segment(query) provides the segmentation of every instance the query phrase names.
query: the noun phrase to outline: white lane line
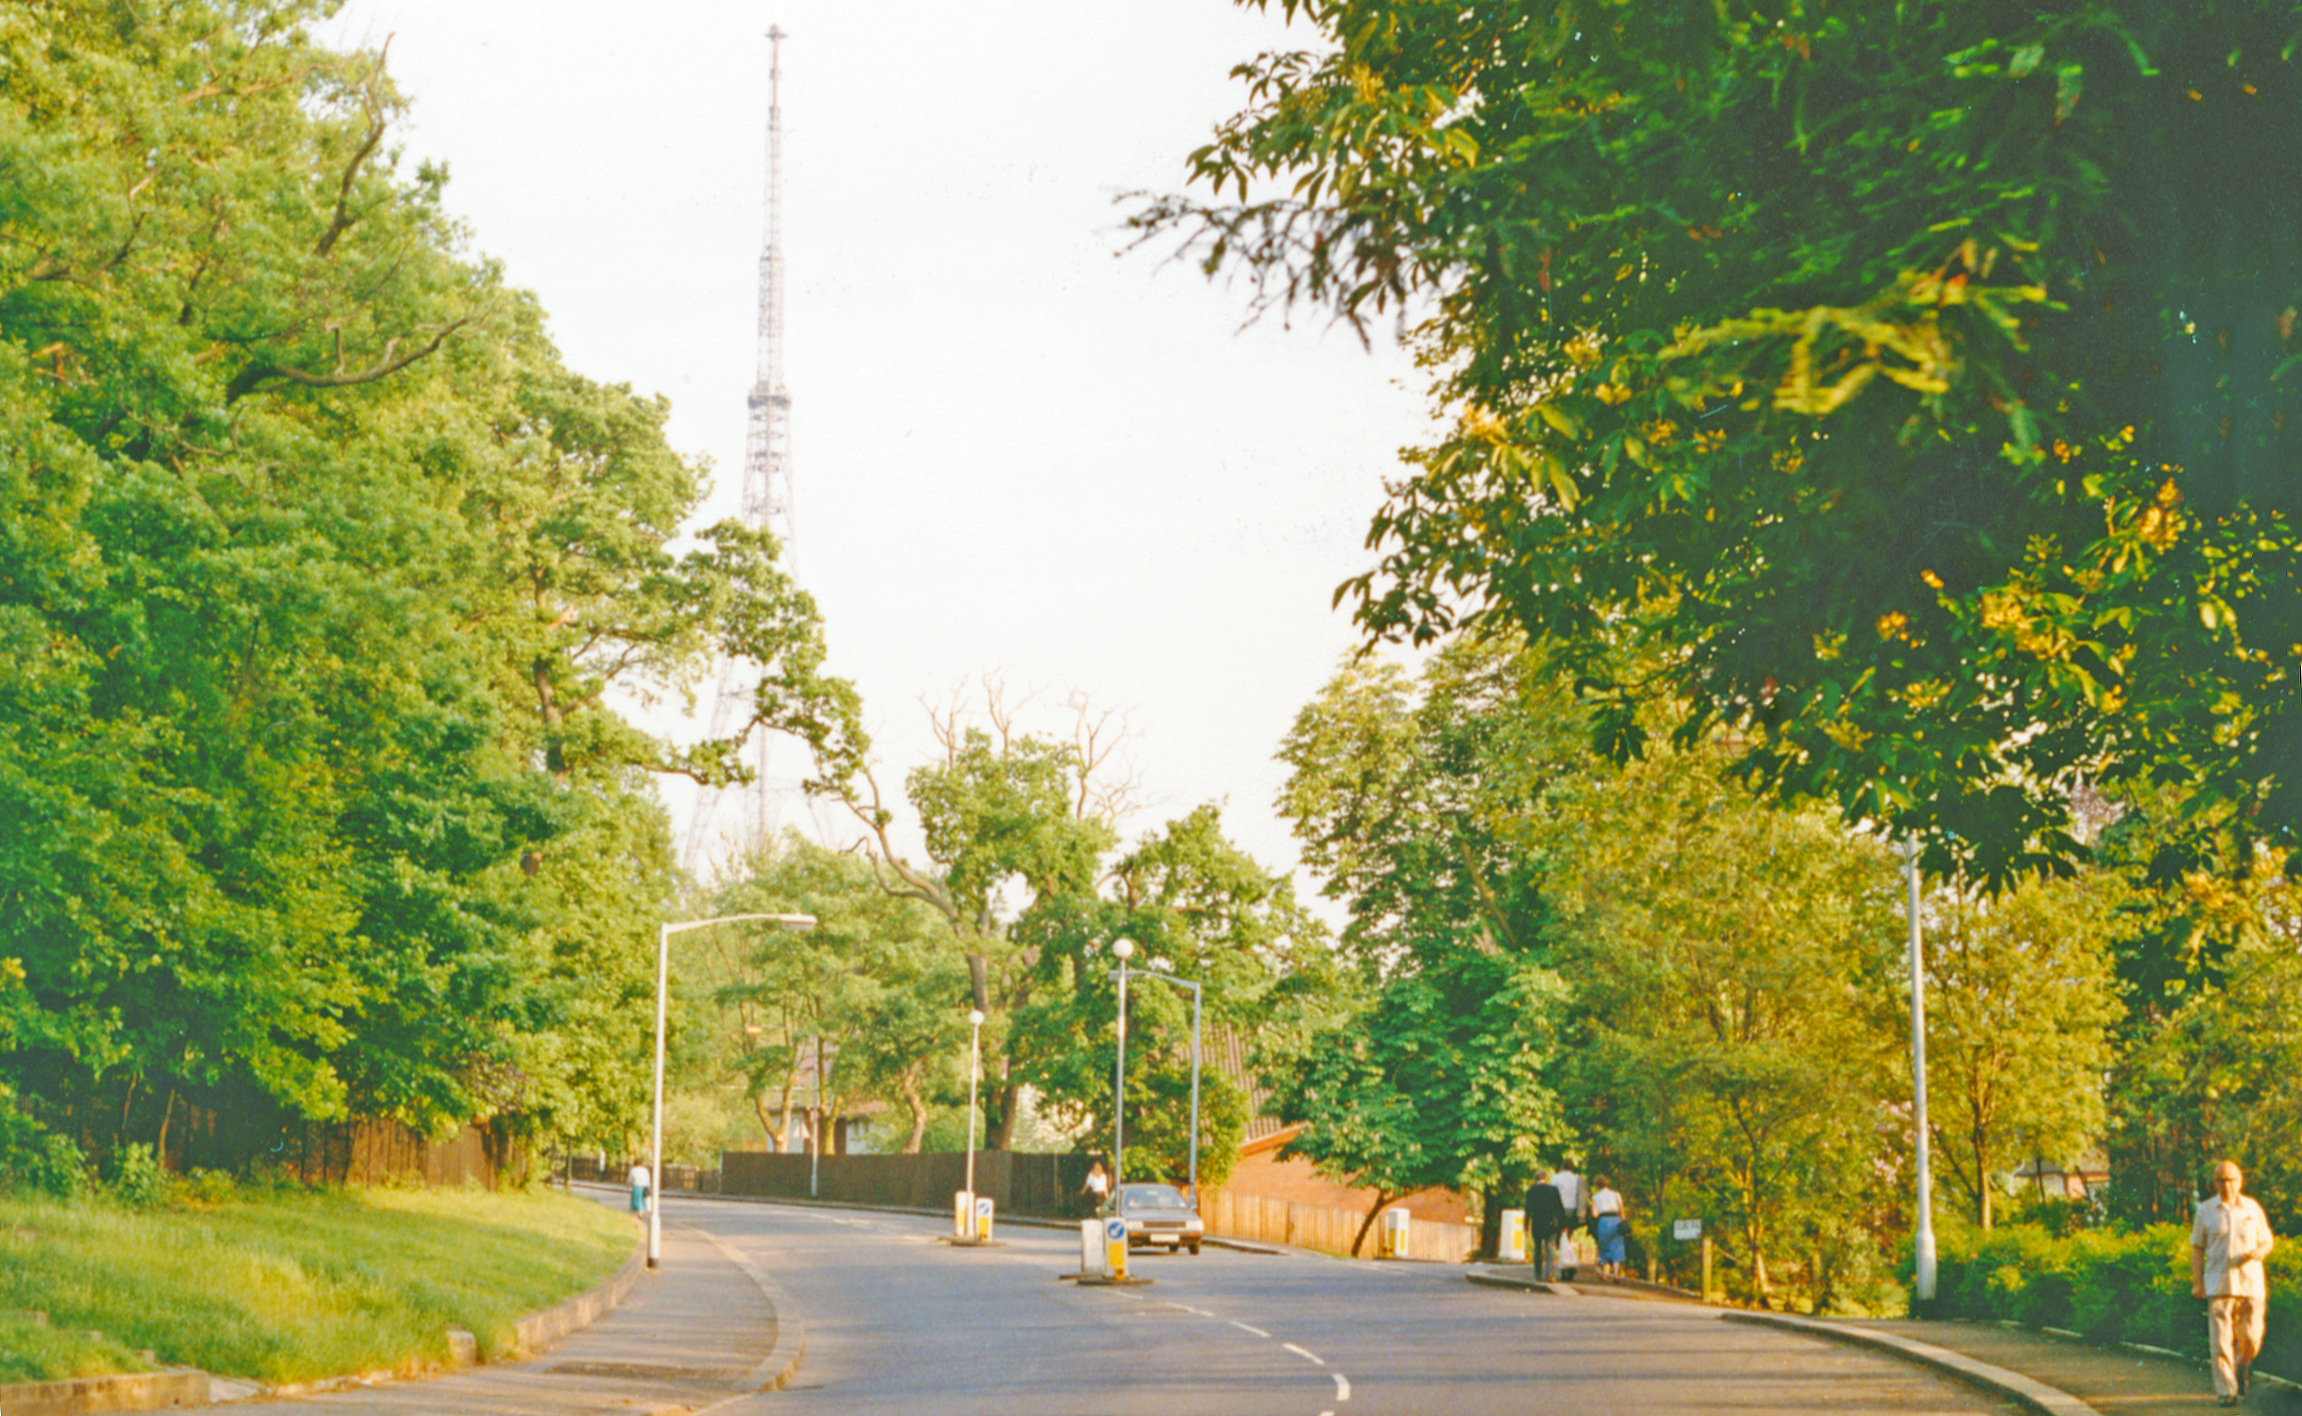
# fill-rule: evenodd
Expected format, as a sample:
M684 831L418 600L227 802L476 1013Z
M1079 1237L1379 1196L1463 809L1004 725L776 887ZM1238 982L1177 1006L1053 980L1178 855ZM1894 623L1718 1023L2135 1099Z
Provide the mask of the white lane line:
M1337 1387L1337 1393L1336 1400L1340 1403L1348 1402L1351 1397L1351 1389L1349 1381L1342 1373L1331 1373Z
M1269 1332L1231 1319L1230 1325L1260 1338L1268 1339L1272 1336Z
M1283 1343L1283 1348L1316 1365L1326 1366L1324 1359L1302 1347L1291 1343Z

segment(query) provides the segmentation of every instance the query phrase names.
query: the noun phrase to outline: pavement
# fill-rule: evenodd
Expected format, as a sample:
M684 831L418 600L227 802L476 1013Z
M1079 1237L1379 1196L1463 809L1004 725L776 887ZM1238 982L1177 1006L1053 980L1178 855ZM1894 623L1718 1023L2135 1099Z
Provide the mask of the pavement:
M2220 1411L2205 1360L2153 1349L2097 1346L2079 1336L1978 1321L1822 1319L1732 1308L1721 1312L1724 1319L1800 1332L1816 1339L1884 1351L2009 1398L2046 1416L2197 1416ZM1544 1282L1528 1278L1526 1269L1487 1267L1468 1275L1473 1284L1516 1288L1556 1296L1700 1302L1691 1292L1635 1281ZM2242 1409L2302 1416L2302 1387L2262 1374Z
M786 1384L798 1367L805 1335L774 1280L737 1249L704 1230L672 1220L674 1205L667 1205L660 1267L643 1275L621 1307L527 1360L468 1368L424 1380L358 1382L307 1395L251 1399L241 1405L311 1416L585 1416L590 1412L638 1416L699 1412Z

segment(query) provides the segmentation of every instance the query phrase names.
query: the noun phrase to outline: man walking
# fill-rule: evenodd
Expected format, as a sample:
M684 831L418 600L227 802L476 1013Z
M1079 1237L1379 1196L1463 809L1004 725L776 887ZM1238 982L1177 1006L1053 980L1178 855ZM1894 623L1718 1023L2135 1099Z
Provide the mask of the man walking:
M1556 1278L1558 1242L1567 1222L1567 1214L1549 1172L1538 1169L1524 1199L1529 1246L1529 1259L1539 1280L1548 1281Z
M2265 1214L2255 1200L2242 1194L2242 1171L2234 1161L2224 1160L2215 1168L2215 1194L2197 1206L2191 1237L2192 1294L2207 1301L2208 1332L2215 1389L2220 1405L2236 1406L2248 1392L2251 1364L2264 1337L2266 1286L2262 1261L2272 1252L2273 1240Z

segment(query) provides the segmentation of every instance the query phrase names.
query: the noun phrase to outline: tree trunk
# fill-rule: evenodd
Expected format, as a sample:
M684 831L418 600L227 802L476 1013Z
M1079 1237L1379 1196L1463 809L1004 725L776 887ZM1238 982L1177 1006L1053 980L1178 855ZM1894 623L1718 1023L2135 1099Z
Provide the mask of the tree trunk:
M1368 1211L1354 1239L1351 1251L1353 1257L1358 1256L1363 1248L1368 1234L1384 1208L1398 1197L1398 1193L1379 1190L1375 1201Z
M917 1154L921 1152L928 1120L928 1109L919 1091L914 1074L907 1073L902 1080L901 1094L912 1117L912 1129L903 1154Z
M173 1108L177 1098L176 1089L170 1087L157 1136L155 1159L162 1170L168 1169L167 1146Z
M997 1103L997 1119L990 1123L983 1149L1002 1151L1012 1150L1020 1087L1005 1083L990 1090L990 1098Z

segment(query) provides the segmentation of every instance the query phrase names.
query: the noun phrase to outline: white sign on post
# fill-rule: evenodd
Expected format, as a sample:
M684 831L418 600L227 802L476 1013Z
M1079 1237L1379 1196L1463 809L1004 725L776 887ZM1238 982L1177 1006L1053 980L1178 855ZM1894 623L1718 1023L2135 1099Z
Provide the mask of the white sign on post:
M1699 1240L1703 1233L1703 1220L1699 1219L1678 1219L1673 1221L1673 1238L1678 1241L1687 1242Z

